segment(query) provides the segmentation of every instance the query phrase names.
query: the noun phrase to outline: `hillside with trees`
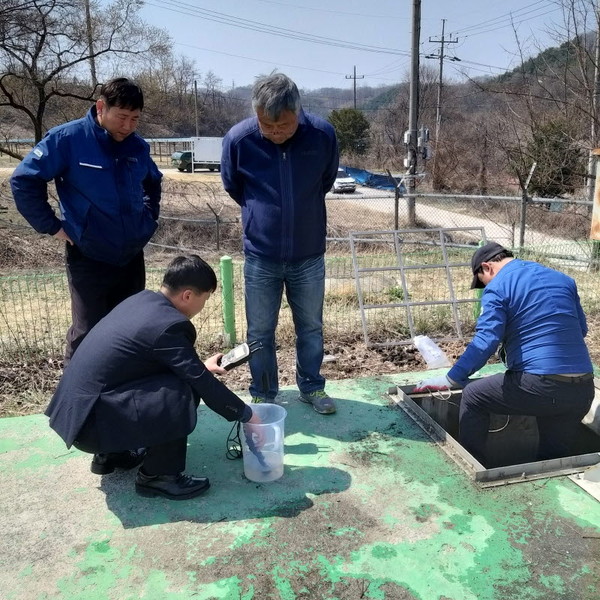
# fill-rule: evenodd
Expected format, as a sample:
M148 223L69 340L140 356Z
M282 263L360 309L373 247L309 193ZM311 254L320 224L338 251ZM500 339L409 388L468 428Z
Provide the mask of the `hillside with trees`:
M250 114L250 86L226 88L222 79L207 66L175 54L172 41L164 30L147 26L140 17L138 0L119 0L101 4L93 0L4 0L0 9L0 151L15 155L8 141L17 138L39 139L52 126L83 115L104 80L123 73L138 80L145 91L146 105L139 132L145 137L184 137L196 135L221 136L236 122ZM426 173L420 185L438 190L488 193L523 187L534 162L536 166L529 188L530 193L561 196L583 190L587 181L587 157L590 149L598 146L598 93L595 36L588 31L595 21L591 3L578 0L562 0L567 17L554 47L541 50L535 57L523 56L519 67L494 78L445 81L439 135L435 140L438 72L428 64L421 67L419 98L419 125L430 128L433 157L419 168ZM409 85L405 80L395 85L375 87L361 86L355 111L352 89L326 88L302 91L304 108L332 120L342 141L342 161L347 164L373 170L403 172L404 147L403 136L408 126Z

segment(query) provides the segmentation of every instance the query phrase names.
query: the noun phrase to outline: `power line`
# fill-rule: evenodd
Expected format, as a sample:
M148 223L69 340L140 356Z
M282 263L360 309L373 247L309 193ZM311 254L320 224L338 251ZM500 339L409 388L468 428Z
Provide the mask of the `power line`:
M315 43L323 45L376 53L406 56L410 54L406 51L391 48L374 46L341 40L324 36L315 35L270 25L255 21L239 18L231 15L197 7L177 0L164 0L161 4L146 2L147 5L173 12L235 27L286 38Z
M401 68L407 68L408 61L404 59L397 59L391 63L375 71L366 74L366 76L371 77L376 77L377 75L381 75L393 72L398 70Z
M283 63L258 59L250 57L216 50L209 48L200 47L193 45L179 42L175 42L176 45L202 51L214 53L241 59L270 64L277 66L282 66L289 67L333 75L344 76L344 73L340 72L336 72L299 66L297 65L290 65Z
M544 4L545 6L532 9L535 11L545 9L547 8L547 4L546 0L537 0L537 1L510 12L470 25L458 30L463 35L468 31L474 29L479 29L483 27L488 27L499 22L516 18L520 18L524 14L528 14L533 11L528 11L527 9L540 4Z
M436 151L438 147L441 125L441 111L443 82L443 69L444 59L448 58L451 60L461 60L454 56L450 57L444 54L444 46L447 44L454 44L458 43L458 39L452 39L452 34L450 34L449 39L445 37L445 29L446 19L442 19L442 27L440 39L429 37L429 43L439 43L440 47L439 52L435 55L428 55L424 58L432 58L439 59L439 74L437 95L436 112L435 145ZM434 152L432 171L432 179L434 183L434 188L437 184L436 174L437 158L437 151Z
M270 64L276 67L288 67L296 69L344 77L344 73L312 68L304 66L271 61L215 50L211 48L206 48L180 42L175 42L175 45L196 50L213 53L249 61L258 62L264 64ZM370 74L366 74L366 76L372 79L377 79L383 81L394 81L396 80L380 76L378 75L393 71L390 70Z
M406 21L410 19L407 17L396 17L388 15L375 15L371 13L368 14L351 12L340 10L333 10L322 8L309 7L296 4L295 2L293 6L272 0L254 0L256 1L284 7L287 11L291 8L316 12L320 12L331 13L337 15L358 16L356 17L367 18L383 19L387 21L391 19L396 19Z
M443 83L443 69L444 59L457 60L461 60L454 56L451 57L444 54L444 46L447 44L454 44L458 43L458 39L452 39L452 33L447 39L445 36L445 29L446 19L442 19L442 27L441 36L438 40L429 36L429 43L438 43L441 45L438 53L434 55L426 55L425 58L433 58L439 60L439 75L436 114L436 132L435 136L436 144L437 145L439 137L439 133L441 124L441 106Z
M555 8L542 13L537 13L530 17L517 20L510 18L502 22L497 23L495 27L491 27L479 31L475 31L471 33L465 33L465 30L457 30L457 35L461 34L467 37L472 37L499 30L508 27L519 25L527 21L539 18L557 11L560 8Z
M369 52L380 54L388 54L406 57L411 56L407 51L391 48L374 46L310 34L294 30L282 28L255 21L240 18L224 13L200 8L180 0L163 0L161 4L150 2L145 4L172 12L270 35L329 46ZM514 24L518 24L555 11L555 9L541 13L536 13L547 6L534 7L545 4L544 0L538 0L512 12L466 27L457 31L464 32L472 31L466 37L478 35ZM282 64L214 50L207 48L201 48L191 45L176 43L188 47L249 60L277 65ZM507 71L507 67L501 67L464 60L465 66L469 65L474 70L481 70L473 66L477 66L500 71ZM373 73L367 75L374 78L385 79L377 76L407 67L405 61L395 69L391 65ZM282 65L294 68L342 76L343 73L314 69L296 65ZM499 26L477 31L477 30L494 24ZM515 23L513 19L515 15L522 20ZM260 0L265 2L278 3L273 0ZM526 16L536 12L533 16ZM508 17L509 22L504 23Z

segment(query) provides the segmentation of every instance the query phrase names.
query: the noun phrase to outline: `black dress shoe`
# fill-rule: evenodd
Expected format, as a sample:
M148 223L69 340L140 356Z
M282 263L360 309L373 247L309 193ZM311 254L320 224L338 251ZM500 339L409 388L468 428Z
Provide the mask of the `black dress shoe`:
M138 494L145 497L162 496L174 500L183 500L193 498L205 492L210 486L209 479L202 477L194 477L180 473L177 475L156 475L152 476L144 474L140 469L136 477L135 487Z
M128 451L113 453L95 454L91 463L91 472L95 474L103 475L112 473L117 468L127 470L131 469L141 464L146 454L146 450L142 448L135 451Z

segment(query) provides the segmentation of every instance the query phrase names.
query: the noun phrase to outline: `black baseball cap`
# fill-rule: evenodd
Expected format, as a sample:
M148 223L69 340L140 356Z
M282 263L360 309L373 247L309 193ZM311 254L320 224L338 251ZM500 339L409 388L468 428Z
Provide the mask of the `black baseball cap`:
M483 262L487 262L502 253L508 252L506 248L495 242L491 242L477 249L471 260L471 264L473 275L473 280L471 285L471 289L480 288L485 288L484 284L479 279L478 274L477 274Z

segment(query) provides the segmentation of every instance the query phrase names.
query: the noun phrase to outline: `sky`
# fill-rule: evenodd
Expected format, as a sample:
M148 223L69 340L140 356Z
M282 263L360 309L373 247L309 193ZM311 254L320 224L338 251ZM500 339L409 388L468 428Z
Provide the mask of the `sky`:
M252 84L256 75L269 73L276 69L290 76L301 89L311 90L323 87L352 88L355 67L357 91L362 86L390 85L409 79L413 0L195 0L147 0L140 15L148 23L164 29L171 35L175 53L194 60L199 81L209 70L221 79L223 89ZM444 78L457 81L470 77L498 74L519 65L519 51L530 57L541 49L557 45L556 33L563 22L563 14L556 0L421 0L420 63L429 63L437 72L441 43L442 22L445 18L445 39L452 42L444 45Z

